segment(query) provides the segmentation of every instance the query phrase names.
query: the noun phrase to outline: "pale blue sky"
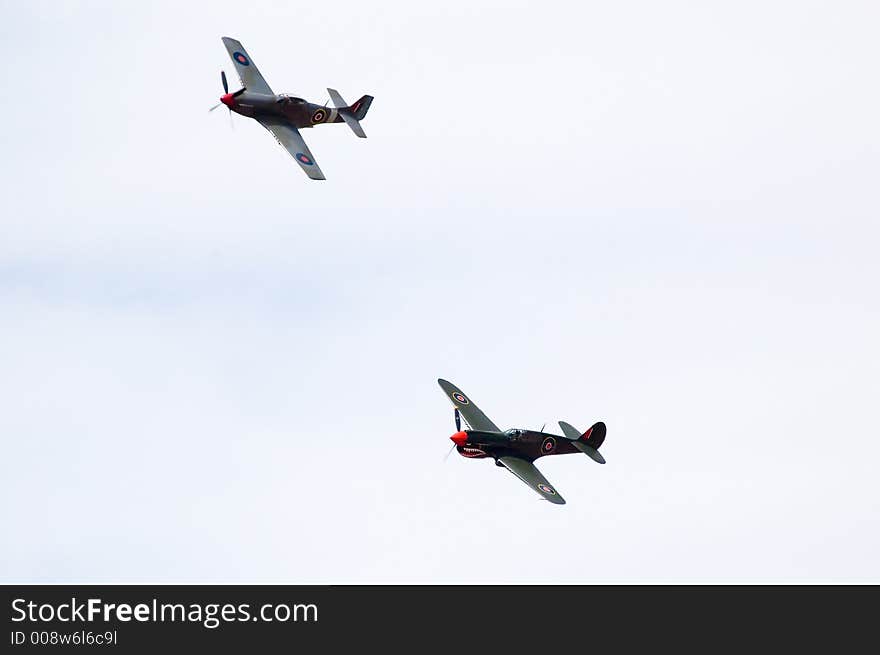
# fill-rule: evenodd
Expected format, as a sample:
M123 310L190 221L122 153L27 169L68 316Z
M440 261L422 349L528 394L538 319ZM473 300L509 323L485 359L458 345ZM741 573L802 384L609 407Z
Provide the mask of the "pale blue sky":
M880 582L876 412L880 373L877 228L880 159L877 6L869 2L603 3L341 3L299 9L285 2L124 5L117 3L3 3L6 81L2 88L4 205L0 246L0 433L4 449L0 462L0 580L8 582ZM234 72L219 38L224 34L241 40L274 89L323 103L330 85L352 100L367 92L376 97L359 141L341 124L304 133L328 180L311 183L259 124L207 110L221 93L219 70ZM503 428L606 421L605 467L575 456L542 459L537 464L569 502L553 507L491 462L443 459L455 426L437 376L455 381Z

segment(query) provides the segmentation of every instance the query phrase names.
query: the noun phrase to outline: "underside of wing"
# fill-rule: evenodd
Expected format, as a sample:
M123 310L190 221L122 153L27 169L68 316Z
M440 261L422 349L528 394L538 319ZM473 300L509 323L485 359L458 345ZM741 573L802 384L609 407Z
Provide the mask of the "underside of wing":
M442 379L438 379L438 383L470 427L474 430L493 432L502 432L463 392L450 382Z
M279 144L283 146L311 179L318 180L326 179L307 146L304 140L297 129L288 123L280 119L265 117L257 117L258 122L271 132Z
M228 37L222 37L222 41L228 52L232 60L242 85L251 92L274 95L274 93L265 80L242 45L238 40Z
M565 501L536 467L531 463L519 458L511 456L505 456L498 459L502 464L522 481L538 493L545 499L555 504L565 504Z

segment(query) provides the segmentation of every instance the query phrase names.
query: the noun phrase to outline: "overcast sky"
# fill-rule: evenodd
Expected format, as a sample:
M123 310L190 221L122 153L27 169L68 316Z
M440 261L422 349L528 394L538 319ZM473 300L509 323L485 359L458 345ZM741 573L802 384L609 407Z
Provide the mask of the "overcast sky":
M506 583L511 582L880 582L880 484L878 480L880 128L878 5L873 2L462 2L206 3L2 2L6 73L0 96L3 202L0 243L0 524L0 582ZM569 503L553 506L492 462L444 458L454 429L452 406L435 382L439 376L455 382L502 428L608 423L604 467L580 455L540 459L538 465ZM311 182L259 124L217 109L221 68L239 88L220 36L239 38L273 89L323 103L329 85L351 102L366 93L376 96L359 140L341 123L303 132L328 181Z

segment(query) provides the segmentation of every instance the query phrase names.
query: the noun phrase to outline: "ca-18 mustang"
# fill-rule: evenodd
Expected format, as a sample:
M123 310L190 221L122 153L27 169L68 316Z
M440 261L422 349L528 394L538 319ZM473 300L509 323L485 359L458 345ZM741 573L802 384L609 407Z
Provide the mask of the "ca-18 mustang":
M559 421L564 437L543 432L524 429L510 429L502 432L458 387L445 380L438 379L439 385L451 400L455 410L456 433L450 437L458 453L467 458L494 458L496 465L504 467L547 500L555 504L565 504L564 499L533 464L538 457L582 452L599 464L604 464L605 460L598 450L606 437L606 425L599 421L583 433L566 422ZM471 429L461 431L461 416Z
M221 80L224 91L219 103L208 111L212 111L222 104L227 106L230 111L255 119L272 134L275 138L291 155L311 179L318 180L326 179L300 134L299 129L310 128L318 124L345 122L359 138L367 138L359 122L365 117L373 98L366 94L349 107L335 89L327 89L334 106L319 105L285 94L276 95L269 86L240 42L227 36L221 38L232 60L241 82L242 88L230 94L225 72L221 70Z

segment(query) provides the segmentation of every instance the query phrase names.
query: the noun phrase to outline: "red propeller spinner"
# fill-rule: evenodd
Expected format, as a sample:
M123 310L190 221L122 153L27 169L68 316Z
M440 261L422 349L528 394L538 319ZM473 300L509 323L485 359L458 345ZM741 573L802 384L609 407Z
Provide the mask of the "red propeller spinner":
M462 446L466 443L468 436L465 431L459 431L451 436L450 439L458 446Z

